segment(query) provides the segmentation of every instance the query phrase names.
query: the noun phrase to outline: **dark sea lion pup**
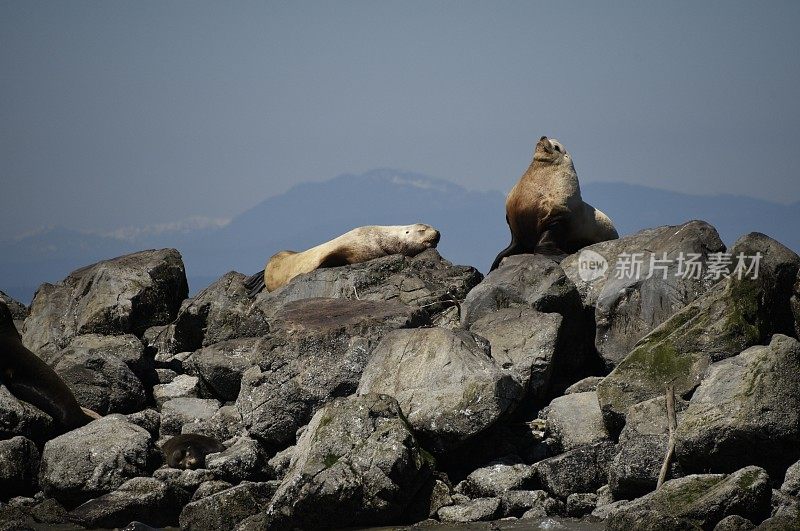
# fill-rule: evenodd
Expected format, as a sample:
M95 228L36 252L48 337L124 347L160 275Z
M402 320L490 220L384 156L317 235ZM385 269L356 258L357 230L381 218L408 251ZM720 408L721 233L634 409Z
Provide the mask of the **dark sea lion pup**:
M53 369L29 350L23 346L20 335L14 325L11 313L7 305L0 300L0 381L17 398L33 405L51 416L57 424L59 432L63 433L81 427L99 416L95 413L81 407L67 384Z
M181 469L192 469L203 468L205 465L205 457L209 454L225 451L225 446L212 437L196 434L182 434L171 438L164 443L161 448L169 467Z
M302 252L282 251L272 256L268 262L263 273L259 272L247 279L245 285L252 297L265 287L269 293L281 287L298 275L310 272L320 268L334 267L365 262L374 259L395 254L414 256L429 248L435 248L440 238L439 231L425 223L403 226L365 226L356 228L329 241Z
M542 136L536 146L533 160L527 170L510 192L506 201L506 219L510 229L512 238L510 245L498 254L490 270L496 269L504 257L517 254L530 253L555 254L571 254L590 244L618 238L618 233L608 216L582 200L578 179L571 156L558 141Z

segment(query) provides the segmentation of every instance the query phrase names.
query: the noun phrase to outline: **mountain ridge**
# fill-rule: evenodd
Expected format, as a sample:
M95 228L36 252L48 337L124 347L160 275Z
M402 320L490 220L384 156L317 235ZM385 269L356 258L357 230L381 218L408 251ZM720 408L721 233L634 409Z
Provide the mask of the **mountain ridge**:
M56 227L13 240L0 241L0 289L24 302L29 302L37 286L43 282L57 282L79 266L146 248L175 247L182 253L193 293L231 269L250 274L262 268L269 256L282 249L301 250L318 244L360 225L386 225L422 222L435 226L443 233L439 251L449 260L486 270L497 252L506 246L510 237L504 218L504 194L498 191L473 191L455 183L415 172L380 168L360 174L344 173L325 181L299 183L284 193L269 197L233 218L227 224L189 230L177 223L179 230L154 233L143 231L141 236L126 239ZM730 194L694 195L620 182L591 182L582 184L583 199L610 215L622 236L649 227L678 224L693 219L703 219L716 227L728 246L741 235L755 231L766 233L794 250L800 250L800 237L790 230L800 222L800 202L787 205Z

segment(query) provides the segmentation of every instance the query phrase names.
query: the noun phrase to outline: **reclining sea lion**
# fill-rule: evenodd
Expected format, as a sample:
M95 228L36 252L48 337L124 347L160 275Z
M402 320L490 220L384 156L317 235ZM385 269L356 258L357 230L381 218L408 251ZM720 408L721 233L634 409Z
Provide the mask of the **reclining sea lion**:
M181 434L173 437L165 442L161 448L165 456L168 466L172 468L187 469L192 469L203 468L205 465L205 458L208 454L220 452L225 450L225 446L212 437L196 434Z
M249 277L244 283L252 297L265 287L271 292L286 284L296 276L321 268L341 266L363 262L377 258L394 254L413 256L427 249L436 247L440 238L440 232L428 225L422 224L403 226L365 226L354 229L334 239L302 252L282 251L272 256L266 265L265 270Z

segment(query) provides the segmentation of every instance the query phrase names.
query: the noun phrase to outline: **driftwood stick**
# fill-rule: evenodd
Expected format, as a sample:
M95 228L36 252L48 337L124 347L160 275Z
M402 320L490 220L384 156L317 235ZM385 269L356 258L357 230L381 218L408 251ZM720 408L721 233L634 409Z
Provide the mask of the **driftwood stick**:
M677 422L675 408L675 402L674 385L669 385L666 391L666 404L668 420L669 436L666 454L659 475L656 488L659 489L665 481L674 452L675 446L675 432L677 428Z

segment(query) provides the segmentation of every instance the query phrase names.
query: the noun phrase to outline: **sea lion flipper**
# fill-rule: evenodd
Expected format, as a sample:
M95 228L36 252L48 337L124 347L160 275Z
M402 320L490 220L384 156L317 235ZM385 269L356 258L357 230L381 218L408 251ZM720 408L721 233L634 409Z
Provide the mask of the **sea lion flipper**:
M520 247L518 243L515 239L512 239L512 242L503 250L498 254L491 266L489 272L494 271L500 264L503 259L509 256L522 253Z
M244 285L248 290L248 295L252 297L256 296L265 286L264 272L263 270L259 272L252 275L245 280Z

